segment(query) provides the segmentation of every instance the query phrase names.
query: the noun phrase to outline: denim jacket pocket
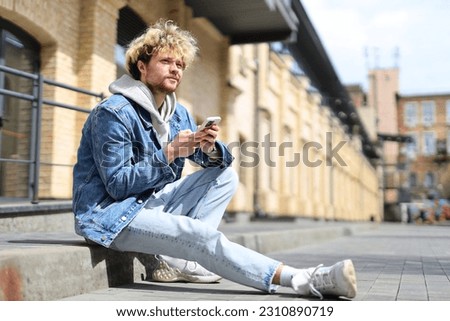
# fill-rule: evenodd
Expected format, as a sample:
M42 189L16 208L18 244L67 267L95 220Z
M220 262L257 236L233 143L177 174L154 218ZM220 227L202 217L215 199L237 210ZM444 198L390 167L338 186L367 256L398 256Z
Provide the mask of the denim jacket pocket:
M111 227L105 225L106 222L111 223L117 215L116 211L110 210L111 204L112 206L115 202L115 201L112 197L108 197L101 202L93 209L92 214L93 220L95 223L100 225L106 228Z

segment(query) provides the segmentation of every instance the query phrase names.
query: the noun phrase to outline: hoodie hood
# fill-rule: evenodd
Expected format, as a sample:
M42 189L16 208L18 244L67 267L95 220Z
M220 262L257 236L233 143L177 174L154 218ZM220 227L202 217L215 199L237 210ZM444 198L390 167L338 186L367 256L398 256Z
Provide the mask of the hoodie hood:
M113 94L119 93L135 102L150 113L152 120L152 124L157 134L161 146L165 146L168 142L169 134L169 122L175 111L176 101L176 97L175 93L167 94L159 112L154 97L149 88L142 82L134 79L126 74L109 85L109 91Z

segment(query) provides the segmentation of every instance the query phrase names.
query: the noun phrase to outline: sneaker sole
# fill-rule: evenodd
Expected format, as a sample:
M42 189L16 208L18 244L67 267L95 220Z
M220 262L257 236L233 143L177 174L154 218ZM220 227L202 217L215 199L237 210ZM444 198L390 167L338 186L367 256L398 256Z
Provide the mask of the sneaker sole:
M223 278L217 275L207 276L198 276L190 275L183 273L179 272L175 273L163 273L166 271L161 271L155 270L152 275L152 281L167 283L179 282L196 283L216 283Z
M357 288L356 274L355 271L354 266L351 260L344 260L343 275L347 285L348 285L347 290L347 294L342 296L344 296L349 298L353 298L356 296Z

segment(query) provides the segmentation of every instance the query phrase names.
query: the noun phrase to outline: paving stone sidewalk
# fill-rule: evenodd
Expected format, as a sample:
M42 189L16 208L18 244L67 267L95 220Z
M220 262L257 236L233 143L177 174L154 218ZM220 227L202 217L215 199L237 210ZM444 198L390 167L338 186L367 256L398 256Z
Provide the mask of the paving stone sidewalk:
M287 264L302 267L316 266L321 263L328 265L343 259L351 258L355 265L358 282L358 293L354 301L450 301L450 226L434 225L419 225L395 223L382 223L375 229L366 230L315 244L308 244L291 250L271 252L269 256L283 261ZM233 300L262 301L317 300L313 298L298 298L289 288L282 288L275 294L270 295L226 280L216 284L188 284L184 283L166 284L147 282L138 282L114 288L110 288L63 299L74 301L138 301Z

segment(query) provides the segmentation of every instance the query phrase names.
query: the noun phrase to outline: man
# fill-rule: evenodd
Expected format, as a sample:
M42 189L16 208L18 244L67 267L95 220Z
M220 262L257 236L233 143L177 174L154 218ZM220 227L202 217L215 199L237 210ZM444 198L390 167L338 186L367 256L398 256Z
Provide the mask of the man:
M193 62L198 49L193 35L170 22L161 20L148 28L146 32L131 42L126 54L128 74L110 84L110 90L113 95L96 106L88 118L84 127L74 172L74 207L76 231L88 240L118 251L128 251L159 255L160 264L152 276L155 281L166 282L182 281L195 282L216 282L223 277L264 291L273 292L278 285L291 287L300 295L332 295L352 297L356 296L356 277L352 262L348 259L329 267L296 269L232 242L217 230L227 206L235 192L238 182L237 176L230 166L233 158L225 145L216 139L220 130L217 124L199 131L188 111L176 101L175 91L180 83L185 69ZM204 168L182 178L182 171L186 157Z

